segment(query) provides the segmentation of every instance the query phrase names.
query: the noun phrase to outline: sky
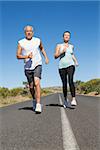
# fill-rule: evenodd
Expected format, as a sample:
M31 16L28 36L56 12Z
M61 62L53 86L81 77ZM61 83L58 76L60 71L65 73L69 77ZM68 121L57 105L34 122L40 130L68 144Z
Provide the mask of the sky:
M87 81L96 78L100 78L100 69L99 65L100 63L100 59L99 61L100 56L99 31L99 22L100 24L99 16L100 12L99 11L100 6L100 2L94 1L36 1L38 2L32 1L10 1L6 2L0 2L0 33L0 87L6 87L10 88L19 87L23 86L23 81L27 81L24 72L24 65L23 60L16 60L16 52L17 48L18 40L24 38L24 33L23 28L27 25L32 25L35 30L34 36L41 39L50 62L47 66L44 61L45 61L43 57L43 70L42 74L41 87L61 86L61 82L58 71L58 65L59 59L54 60L54 56L55 48L57 43L63 43L63 32L67 30L71 32L71 37L70 41L74 46L74 53L80 65L76 67L76 71L74 77L74 81L79 80L83 81Z

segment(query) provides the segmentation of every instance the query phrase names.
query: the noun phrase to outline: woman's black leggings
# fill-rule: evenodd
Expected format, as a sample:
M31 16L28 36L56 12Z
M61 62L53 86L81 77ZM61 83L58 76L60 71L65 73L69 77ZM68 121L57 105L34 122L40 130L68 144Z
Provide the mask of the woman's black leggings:
M68 76L70 90L72 97L75 97L75 88L73 80L73 78L75 70L75 66L73 65L71 66L70 66L66 68L59 69L59 73L62 81L63 87L63 93L65 100L67 97L67 74Z

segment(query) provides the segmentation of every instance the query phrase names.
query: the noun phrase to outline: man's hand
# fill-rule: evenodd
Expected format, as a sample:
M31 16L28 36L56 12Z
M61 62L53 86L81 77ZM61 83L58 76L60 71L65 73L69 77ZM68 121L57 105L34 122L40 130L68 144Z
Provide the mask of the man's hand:
M48 64L49 62L49 60L46 56L45 61L45 63Z
M27 58L31 58L31 60L33 56L32 51L27 57Z

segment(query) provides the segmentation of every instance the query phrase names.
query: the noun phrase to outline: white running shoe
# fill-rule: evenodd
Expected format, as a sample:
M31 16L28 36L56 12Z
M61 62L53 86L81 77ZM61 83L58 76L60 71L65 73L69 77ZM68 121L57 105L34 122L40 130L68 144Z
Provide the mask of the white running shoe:
M73 106L77 106L77 103L75 99L71 101L71 105Z
M42 112L42 108L40 103L37 103L36 106L35 112L37 113L41 113Z
M69 100L67 99L68 100L64 100L64 102L63 107L66 108L72 108L72 107Z

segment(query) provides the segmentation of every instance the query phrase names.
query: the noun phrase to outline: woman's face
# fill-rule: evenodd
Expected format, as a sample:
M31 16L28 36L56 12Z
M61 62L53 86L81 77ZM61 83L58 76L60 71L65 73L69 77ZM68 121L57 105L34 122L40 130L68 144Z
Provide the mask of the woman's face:
M70 38L70 33L66 32L64 33L64 37L63 37L65 42L68 42Z

